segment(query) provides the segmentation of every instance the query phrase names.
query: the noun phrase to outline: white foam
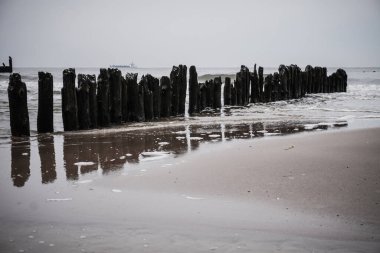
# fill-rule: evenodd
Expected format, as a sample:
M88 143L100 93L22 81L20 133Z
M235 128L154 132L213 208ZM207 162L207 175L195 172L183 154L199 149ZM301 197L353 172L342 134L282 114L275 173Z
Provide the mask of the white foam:
M85 184L90 183L94 180L87 179L89 180L83 180L77 182L80 184Z
M190 137L190 140L201 140L204 138L200 137Z
M183 137L179 136L177 137L176 138L176 139L181 140L186 139L186 137Z
M120 193L123 192L119 189L112 189L111 191L115 193Z
M49 202L55 202L68 201L72 201L72 198L50 198L46 200Z
M222 135L216 134L212 134L208 135L210 138L218 138Z
M126 154L127 157L131 157L133 155L129 153Z
M159 142L158 144L161 146L166 145L170 144L168 143L170 142Z
M304 127L305 130L310 130L317 129L318 128L318 124L305 124Z
M186 199L193 200L203 200L204 198L199 197L185 196Z
M96 164L93 162L77 162L75 163L74 164L74 165L79 166L88 166Z
M155 151L153 152L142 152L141 155L145 157L153 157L167 155L169 154L169 152L159 151Z
M120 156L119 159L122 160L126 158L126 156Z

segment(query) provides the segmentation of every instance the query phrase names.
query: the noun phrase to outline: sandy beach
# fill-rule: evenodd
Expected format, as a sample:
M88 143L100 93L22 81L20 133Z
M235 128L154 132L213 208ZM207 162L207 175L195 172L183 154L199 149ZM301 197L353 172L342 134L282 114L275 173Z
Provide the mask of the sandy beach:
M51 184L40 184L41 176L40 164L33 139L31 143L30 178L22 188L13 187L9 172L2 172L1 199L0 217L1 231L0 247L7 252L220 252L378 252L380 248L380 185L379 174L380 128L354 130L333 130L222 142L209 141L201 144L197 150L186 154L128 164L124 168L101 175L97 172L85 174L84 166L79 169L84 171L74 180L59 179L69 165L56 160L57 180ZM2 159L9 162L8 154L3 147ZM57 157L63 155L59 149L56 142ZM66 145L62 149L72 149L76 146Z

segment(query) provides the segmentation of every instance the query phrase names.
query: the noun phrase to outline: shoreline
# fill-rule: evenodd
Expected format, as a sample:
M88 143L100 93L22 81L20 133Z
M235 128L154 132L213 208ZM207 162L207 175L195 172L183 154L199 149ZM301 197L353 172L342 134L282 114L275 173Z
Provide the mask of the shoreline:
M321 131L216 143L211 138L192 151L155 160L146 160L121 166L115 163L98 163L94 171L90 165L78 169L78 178L62 178L73 159L61 161L65 154L75 154L77 145L70 144L60 148L66 141L62 135L55 142L56 167L57 178L55 182L41 184L39 172L41 164L37 158L37 140L31 140L30 179L20 188L12 186L8 172L0 174L1 203L5 203L0 209L0 223L4 229L1 233L0 248L10 251L23 249L27 252L65 252L80 248L90 252L123 252L127 250L133 252L178 252L185 248L193 252L220 251L272 251L280 249L284 252L329 251L336 249L346 252L377 252L380 247L380 191L378 166L380 159L377 154L380 149L380 127L354 130ZM136 145L120 138L112 145L121 149L123 145ZM110 160L116 151L105 147L97 150L104 152ZM88 146L79 143L83 152ZM110 170L98 169L104 165L108 166Z

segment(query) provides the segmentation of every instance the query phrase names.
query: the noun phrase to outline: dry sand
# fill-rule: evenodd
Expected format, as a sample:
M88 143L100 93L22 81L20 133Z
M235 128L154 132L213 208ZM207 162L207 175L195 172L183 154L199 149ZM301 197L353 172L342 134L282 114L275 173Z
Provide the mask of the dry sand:
M21 249L27 252L332 252L380 252L380 128L348 131L333 131L236 141L219 144L207 144L195 152L180 157L140 163L121 173L116 173L86 181L80 181L44 186L45 191L36 193L32 190L12 192L12 196L1 195L3 205L0 209L1 240L0 245L2 252L16 252Z

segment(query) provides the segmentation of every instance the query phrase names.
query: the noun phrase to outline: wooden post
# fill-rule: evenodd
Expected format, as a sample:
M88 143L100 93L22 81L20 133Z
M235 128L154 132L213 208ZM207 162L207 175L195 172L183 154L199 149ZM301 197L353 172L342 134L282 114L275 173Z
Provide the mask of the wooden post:
M90 119L90 128L97 128L98 126L98 113L97 106L98 108L97 101L97 93L96 95L97 89L96 76L94 75L87 75L87 80L89 87L89 99Z
M254 64L254 70L250 78L251 78L251 98L250 102L253 103L258 103L259 101L259 96L260 92L259 89L258 76L256 66L256 64Z
M128 101L128 121L138 121L138 116L137 118L138 112L138 96L139 90L137 82L138 73L129 73L125 75L127 76L126 77L128 96L127 103Z
M189 107L188 111L190 115L195 113L199 112L198 103L199 86L198 81L196 68L195 66L191 66L189 70Z
M121 104L122 106L121 95L122 90L121 87L121 71L117 69L108 69L110 85L110 112L111 122L113 123L120 124L122 120L122 115Z
M127 122L128 120L128 92L127 83L126 79L122 76L121 77L121 104L122 120L123 122Z
M213 99L214 103L213 107L214 109L221 108L221 88L222 84L221 77L215 77L214 80L214 97Z
M272 84L272 78L273 78L272 74L270 74L265 77L265 83L264 94L263 92L264 96L264 100L262 101L267 102L271 102L271 97L273 85Z
M234 81L234 85L236 93L236 105L243 105L243 95L242 72L238 72L237 74L236 72L236 80Z
M207 98L206 103L207 103L206 107L213 108L214 106L214 81L212 79L207 81L206 80L205 84L207 88Z
M184 115L185 113L186 96L187 90L187 66L185 65L179 65L179 72L180 76L179 81L179 101L178 112L180 115Z
M171 100L172 102L171 89L170 81L169 77L165 76L162 76L160 80L161 100L161 117L170 117L171 115Z
M199 112L202 112L208 105L208 97L209 89L206 83L200 83L200 93L198 101L199 102L198 109L199 107Z
M152 94L153 98L153 117L157 119L160 118L161 105L161 99L159 81L158 79L154 77L149 74L148 73L145 77L145 84Z
M231 81L230 77L225 77L224 92L224 103L225 107L227 105L231 105Z
M177 116L178 112L179 104L179 96L180 76L180 71L179 67L175 66L174 65L170 74L171 92L172 99L171 102L171 116Z
M139 84L138 87L138 96L137 113L137 121L140 122L144 122L145 120L145 104L144 100L145 96L145 89L143 85Z
M336 71L336 72L340 82L340 85L339 92L347 92L347 76L346 71L340 68Z
M279 99L279 76L278 72L275 72L273 75L273 87L271 97L272 102L278 101Z
M110 122L109 103L109 80L108 73L106 69L100 69L100 73L98 77L97 97L98 113L98 125L102 127L105 127L109 126Z
M38 106L37 127L37 131L40 133L54 132L53 117L53 78L51 74L47 72L38 72L39 79L38 84Z
M234 84L231 88L231 105L233 106L237 105L237 95L236 86L236 82L234 82Z
M148 80L152 77L149 75L151 77L146 76L142 76L142 78L139 84L139 86L143 88L144 94L144 107L145 121L150 121L152 120L154 116L153 109L153 93L149 88L148 84L150 80Z
M28 110L27 101L27 93L26 84L21 81L21 77L18 73L14 73L9 76L8 97L9 101L10 119L10 123L12 136L30 136L30 130Z
M75 87L75 77L76 79L75 69L71 68L63 70L63 88L61 89L62 101L62 113L64 129L66 131L72 131L78 129L78 116L77 101L77 97Z
M77 94L78 112L78 119L79 129L84 130L89 129L90 127L90 115L89 94L89 85L87 80L87 76L82 74L78 74L78 87L76 90Z
M280 65L278 71L279 69L279 79L280 85L279 90L280 96L280 100L286 100L288 99L287 94L288 96L287 85L287 67L284 65Z
M262 100L263 94L263 84L264 80L263 73L264 70L263 67L259 66L258 71L258 76L259 92L259 96L260 102L263 102L263 98Z

